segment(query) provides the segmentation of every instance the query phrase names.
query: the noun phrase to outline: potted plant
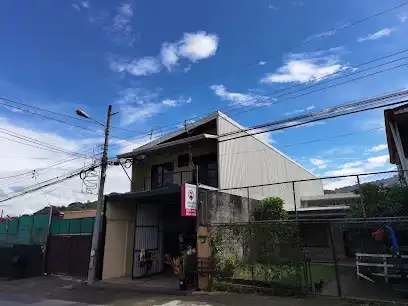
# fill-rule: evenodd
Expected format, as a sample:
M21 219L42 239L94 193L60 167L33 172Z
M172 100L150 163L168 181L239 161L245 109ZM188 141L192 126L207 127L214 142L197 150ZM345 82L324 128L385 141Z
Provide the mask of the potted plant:
M168 254L165 254L165 264L166 264L172 267L173 273L174 275L179 277L179 286L180 290L184 290L186 289L186 285L184 277L183 267L182 260L182 256L178 257L172 257Z

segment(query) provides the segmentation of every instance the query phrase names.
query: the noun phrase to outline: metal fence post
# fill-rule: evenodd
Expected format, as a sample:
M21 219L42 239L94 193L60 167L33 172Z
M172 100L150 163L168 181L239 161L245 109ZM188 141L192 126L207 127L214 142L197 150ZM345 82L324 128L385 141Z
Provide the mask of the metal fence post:
M357 182L360 194L360 200L363 216L364 219L366 219L366 213L364 203L363 194L361 192L361 187L359 175L355 176L357 177Z
M295 185L295 181L292 181L292 188L293 196L294 204L295 216L295 220L298 221L297 207L296 202L296 198Z
M248 186L247 189L247 198L248 214L248 218L249 238L249 245L248 243L249 252L248 256L251 273L251 277L253 290L255 290L254 273L254 268L252 262L252 252L251 248L252 244L252 234L251 215L250 195L250 191Z
M341 299L342 295L342 290L341 285L339 272L338 265L338 261L335 244L334 241L333 232L332 223L333 222L329 221L329 230L331 247L333 259L334 266L336 279L337 288L338 292L338 295Z

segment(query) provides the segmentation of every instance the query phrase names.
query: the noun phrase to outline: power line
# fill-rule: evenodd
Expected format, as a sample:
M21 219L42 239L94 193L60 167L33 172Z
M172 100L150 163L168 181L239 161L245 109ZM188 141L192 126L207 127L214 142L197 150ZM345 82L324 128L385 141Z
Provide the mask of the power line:
M408 65L408 63L406 63L400 65L385 69L369 74L349 80L345 81L329 86L325 87L302 94L298 95L299 96L292 97L282 100L277 101L270 104L272 105L295 99L301 97L315 93L324 90L332 88L348 83L358 80L362 79L375 75L379 74L396 69L403 67ZM246 113L255 109L248 109L250 110L246 110L233 114L234 115ZM256 109L259 109L263 108L266 106L261 106Z
M378 127L376 128L368 129L356 132L335 135L307 141L296 143L279 146L274 146L275 148L279 148L279 147L283 148L314 143L328 140L347 137L364 133L369 132L377 131L384 128L385 127ZM268 146L268 148L256 150L252 150L244 151L234 152L223 154L219 154L219 156L228 156L233 155L250 153L264 151L269 151L271 150Z
M0 100L20 105L38 110L56 115L64 117L83 122L90 123L97 125L99 125L99 123L92 121L85 120L77 117L57 112L38 107L31 105L26 104L15 100L9 99L11 98L0 97ZM113 128L131 132L137 132L137 131L115 126L111 126L111 128ZM17 107L12 106L8 106L11 107L15 108ZM20 110L21 109L17 108L18 109Z
M224 140L219 140L219 142L229 141L241 138L255 135L280 130L294 127L308 124L313 122L330 119L343 116L361 112L372 110L389 106L391 106L399 104L408 102L408 100L403 100L405 101L400 101L372 107L364 109L356 110L347 112L340 114L331 115L326 117L313 119L308 121L296 123L291 125L288 125L271 129L267 130L258 131L254 133L249 133L245 135L242 135ZM271 123L269 124L265 124L265 126L269 126L274 124ZM240 133L243 131L239 131L236 133ZM218 136L222 138L223 135ZM250 128L253 129L259 129L257 128Z
M35 144L40 145L45 147L40 149L42 149L46 150L50 149L54 151L59 151L57 152L69 155L76 155L85 156L81 154L76 152L70 151L52 144L41 141L34 138L29 137L3 128L0 128L0 133L3 133L10 136L14 137L18 139L21 139L25 141L29 141ZM25 144L30 146L32 145L30 144Z
M271 102L271 104L265 105L259 107L243 110L239 112L233 113L232 115L242 114L248 112L252 110L256 110L286 101L291 100L317 92L335 87L358 80L389 71L406 66L408 65L407 63L385 69L369 74L365 75L338 83L333 85L321 88L292 97L282 100L276 101L272 101L271 99L261 102ZM371 67L367 69L336 78L321 82L299 90L295 91L296 92L309 89L318 86L341 79L342 78L347 77L376 68L408 58L408 57L404 57L399 59ZM140 139L145 136L135 138L131 141L126 139L126 141L131 143L123 147L127 147L134 144L136 139ZM408 50L404 50L396 53L397 54L408 51ZM361 66L366 64L369 62L358 65ZM288 93L284 95L289 95L293 93ZM155 140L160 137L159 135ZM383 57L377 60L383 59Z
M12 195L7 197L0 200L0 203L2 203L23 195L34 192L46 187L57 184L61 182L65 181L78 175L84 170L82 167L81 169L74 172L68 175L62 176L58 176L54 178L41 182L38 184L33 185L26 188L28 190L18 191L16 195ZM95 168L95 166L92 166L85 169L88 170ZM44 185L39 185L44 183L48 183Z
M322 32L325 33L329 32L333 35L343 30L350 28L359 24L388 13L408 5L408 1L403 3L381 11L372 15L363 18L346 24L335 29ZM290 48L287 52L291 52L297 48L301 47L307 44L325 37L322 33L321 35L313 37L298 44ZM225 72L214 75L210 78L205 79L196 83L191 86L193 88L199 85L201 85L213 80L230 74L232 71L228 72ZM264 57L264 59L269 61L274 58L281 55L280 53L276 53L269 56ZM179 88L167 94L166 96L174 94L186 90L183 88ZM255 60L257 61L253 61L243 66L252 66L259 63L259 59ZM159 97L159 99L164 99L165 97L164 95Z

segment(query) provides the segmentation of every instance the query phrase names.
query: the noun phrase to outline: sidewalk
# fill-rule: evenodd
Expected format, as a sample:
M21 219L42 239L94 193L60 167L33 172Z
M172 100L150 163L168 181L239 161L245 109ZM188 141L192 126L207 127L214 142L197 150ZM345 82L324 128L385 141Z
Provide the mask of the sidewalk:
M248 306L246 305L303 306L328 305L335 306L350 305L348 302L337 299L313 298L299 299L301 298L287 298L218 292L206 293L197 292L184 296L164 295L164 294L149 292L138 292L115 288L102 288L94 286L88 286L80 280L50 276L40 277L27 279L8 281L0 281L0 292L4 292L16 294L22 294L52 299L57 299L91 304L123 306L131 305L144 306L192 306L196 305L207 306Z

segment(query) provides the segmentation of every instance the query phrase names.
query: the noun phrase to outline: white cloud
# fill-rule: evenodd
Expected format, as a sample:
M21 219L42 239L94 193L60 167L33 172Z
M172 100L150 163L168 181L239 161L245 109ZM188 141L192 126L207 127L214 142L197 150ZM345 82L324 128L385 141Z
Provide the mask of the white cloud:
M402 23L405 23L408 19L408 13L406 12L402 13L397 15L397 19Z
M334 31L329 31L323 32L316 34L313 35L307 38L304 42L306 42L314 40L325 37L331 36L335 34L337 32L333 30Z
M176 44L167 43L167 42L162 45L161 52L161 60L164 66L165 66L170 72L172 67L178 63L179 58L177 46Z
M381 145L374 146L368 150L366 151L369 152L378 152L384 150L388 148L387 144L379 144Z
M82 10L81 9L79 5L75 3L70 4L72 5L72 7L78 11Z
M266 64L268 63L265 61L260 61L257 63L261 66L265 65Z
M0 138L0 146L8 149L2 151L1 158L4 161L0 163L0 177L5 177L28 172L37 169L36 171L38 182L45 181L65 174L71 171L84 167L84 158L72 157L66 155L28 146L2 138ZM103 139L68 139L60 135L50 132L41 131L31 128L26 128L17 126L2 117L0 120L0 127L4 129L52 144L70 151L79 152L90 146L84 146L85 143L94 143L103 144ZM82 187L82 182L77 176L65 182L51 186L44 189L52 205L67 205L73 202L90 200L92 201L96 200L96 195L89 195L81 193ZM48 205L48 203L41 191L40 191L20 197L14 199L0 204L0 210L4 208L4 214L15 215L32 213ZM116 192L125 192L130 190L130 184L128 179L120 167L109 167L107 174L107 179L105 193ZM5 196L19 189L24 188L37 183L30 173L28 175L7 180L2 180L0 189L0 193ZM48 166L62 160L66 161L53 167ZM91 159L87 159L87 164L91 163ZM91 150L86 153L91 154ZM39 168L47 168L42 170Z
M113 71L122 72L127 72L135 76L143 76L158 73L161 69L160 62L156 58L147 56L142 58L136 59L128 63L123 63L112 61L111 60L110 67Z
M319 81L330 75L340 72L348 68L347 66L341 63L338 57L338 53L342 50L341 46L337 48L333 48L310 53L291 54L285 64L274 73L269 73L260 79L261 83L288 83L292 82L301 83L305 83L315 81Z
M192 100L191 97L187 99L181 99L181 98L176 100L168 99L163 100L162 103L167 106L174 107L180 106L182 104L186 104L191 103Z
M118 60L111 57L108 58L111 70L118 72L124 71L130 74L137 76L152 74L160 72L163 65L169 72L183 59L193 63L197 62L215 55L218 47L218 36L214 34L209 34L203 31L193 33L184 33L183 37L178 41L172 43L168 42L164 42L161 47L160 53L158 57L148 56L131 60ZM182 69L187 73L191 68L191 64ZM139 69L141 65L143 69Z
M218 43L219 39L217 35L213 34L208 34L203 31L193 33L184 33L183 39L179 43L179 51L180 55L188 59L193 62L207 58L215 55L216 51L218 47Z
M274 11L278 11L279 9L277 6L270 4L268 5L268 9L270 9Z
M389 154L385 155L369 158L367 159L367 163L365 164L365 168L368 169L372 169L379 168L384 166L388 163L389 159Z
M184 33L183 37L179 41L172 43L167 42L163 43L161 50L161 58L163 64L170 72L173 66L177 65L180 58L184 58L192 62L196 62L207 58L212 56L216 53L218 46L218 36L214 34L208 34L205 32L201 31L194 33Z
M343 176L350 175L359 174L364 172L363 168L356 168L351 167L347 168L344 168L336 170L332 170L325 173L326 176Z
M385 28L373 33L366 36L360 37L358 40L358 42L363 42L369 40L376 40L381 38L384 37L390 36L395 29L393 28Z
M187 98L180 97L177 99L168 99L170 98L161 99L158 90L154 92L137 88L128 88L119 93L119 97L115 102L120 106L121 112L121 125L127 125L143 121L165 111L175 107L190 103L192 101L191 97Z
M120 43L125 43L131 45L134 43L135 38L133 34L132 21L133 13L133 9L131 3L123 3L117 7L117 13L114 17L112 26L108 30L109 33L113 41Z
M320 169L323 169L327 167L328 160L324 160L316 158L312 158L308 160L311 161L309 162Z
M230 105L254 106L262 106L272 104L268 100L272 99L264 96L250 93L245 94L243 93L232 92L228 92L224 85L213 85L209 87L214 93L216 95L222 100L231 102Z
M344 163L341 167L341 168L346 169L354 167L363 165L363 162L361 161L354 161L356 162L352 162Z
M336 147L329 149L324 152L324 154L331 155L344 155L351 154L355 152L355 148L347 146L343 146L345 147Z
M326 121L319 121L311 122L303 124L299 124L302 122L298 121L290 121L292 122L285 123L284 126L296 128L300 128L311 127L318 125L322 125L326 124Z
M293 115L305 112L311 110L315 108L315 106L311 105L313 106L310 106L306 108L302 109L298 109L288 112L285 113L286 117L287 116Z
M271 132L267 132L259 133L264 130L262 129L254 129L251 133L251 134L255 134L254 137L255 137L264 143L269 144L276 143L277 141L272 138L272 134ZM259 134L256 134L257 133Z

